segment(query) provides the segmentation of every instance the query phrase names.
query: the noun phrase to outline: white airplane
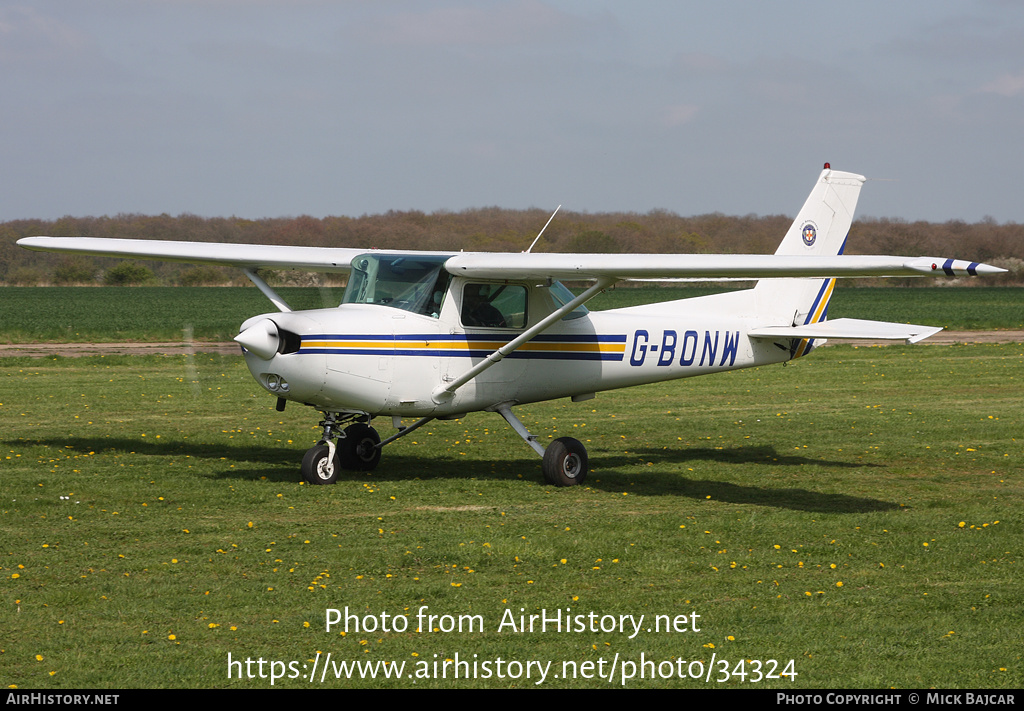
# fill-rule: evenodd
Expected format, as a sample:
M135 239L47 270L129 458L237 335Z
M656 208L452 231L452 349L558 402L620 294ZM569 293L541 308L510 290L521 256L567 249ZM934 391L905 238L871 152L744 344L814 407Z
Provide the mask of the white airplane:
M304 455L301 474L311 484L334 484L342 470L372 471L381 459L381 448L434 419L454 419L474 411L496 411L543 458L544 479L556 486L580 485L590 471L586 449L576 438L560 437L544 448L512 412L515 405L562 398L585 402L599 391L788 361L807 354L826 339L899 339L911 344L942 330L934 327L841 318L825 320L836 277L995 274L1005 269L950 258L842 255L864 176L832 170L828 163L774 255L642 254L460 253L87 238L29 237L18 241L26 249L240 267L279 310L245 320L236 339L255 381L277 399L278 411L292 400L323 412L321 440ZM705 280L758 279L753 289L598 312L587 311L584 303L620 280ZM337 308L294 311L254 271L261 268L350 273L344 298ZM390 415L397 433L382 441L370 421ZM593 283L576 297L558 279ZM418 418L405 427L402 418Z

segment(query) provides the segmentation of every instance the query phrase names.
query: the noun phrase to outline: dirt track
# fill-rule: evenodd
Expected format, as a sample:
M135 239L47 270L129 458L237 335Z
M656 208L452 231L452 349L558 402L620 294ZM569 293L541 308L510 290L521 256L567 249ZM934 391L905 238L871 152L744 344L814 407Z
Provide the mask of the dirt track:
M240 350L238 344L231 342L197 342L193 343L171 342L121 342L117 343L56 343L0 344L0 357L20 356L41 357L56 355L71 357L98 355L177 355L195 353L211 353L238 354ZM918 345L947 345L955 343L1024 343L1024 331L1018 330L1000 331L943 331L924 341ZM832 341L854 345L902 345L902 341Z

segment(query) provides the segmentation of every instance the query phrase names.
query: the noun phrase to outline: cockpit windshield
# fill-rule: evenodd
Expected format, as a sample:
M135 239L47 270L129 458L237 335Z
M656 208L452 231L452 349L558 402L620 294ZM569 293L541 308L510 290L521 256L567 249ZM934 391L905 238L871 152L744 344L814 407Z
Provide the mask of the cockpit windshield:
M437 318L451 278L442 265L451 255L404 255L367 253L353 259L350 277L342 303L379 304Z
M550 286L549 291L559 307L566 305L576 297L565 285L555 279ZM581 304L568 314L562 318L563 321L574 320L586 316L589 312L585 305Z

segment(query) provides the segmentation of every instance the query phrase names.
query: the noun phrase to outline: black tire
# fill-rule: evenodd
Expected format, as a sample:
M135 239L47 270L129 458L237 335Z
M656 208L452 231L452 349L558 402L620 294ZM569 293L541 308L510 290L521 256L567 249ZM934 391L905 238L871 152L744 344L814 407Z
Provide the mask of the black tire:
M346 428L344 432L345 436L337 441L338 457L342 468L353 471L371 471L375 469L381 459L381 448L377 447L380 441L380 437L374 428L362 423L357 423Z
M329 448L325 445L317 445L307 451L302 461L301 470L302 476L305 481L313 485L327 485L336 483L341 467L337 449L332 462L329 457Z
M585 480L588 472L588 458L585 446L574 438L564 437L555 440L546 449L542 463L542 468L545 479L550 484L561 487L579 485Z

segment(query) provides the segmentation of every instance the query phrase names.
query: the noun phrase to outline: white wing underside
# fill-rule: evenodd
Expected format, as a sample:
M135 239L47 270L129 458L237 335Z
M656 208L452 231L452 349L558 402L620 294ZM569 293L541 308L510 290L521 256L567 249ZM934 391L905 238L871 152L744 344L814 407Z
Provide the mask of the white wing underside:
M335 248L75 237L39 237L22 238L17 244L30 250L60 252L96 256L181 262L255 269L262 268L333 272L348 271L353 258L366 252L450 256L444 266L452 275L483 279L516 280L547 278L574 280L727 279L752 279L790 277L844 277L994 274L1005 270L971 262L927 257L871 256L838 255L832 256L679 254L658 255L640 254L475 253L419 252L412 250L371 250L352 248Z

